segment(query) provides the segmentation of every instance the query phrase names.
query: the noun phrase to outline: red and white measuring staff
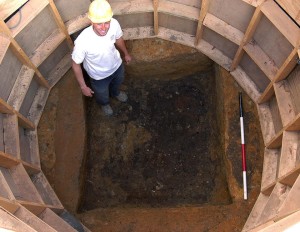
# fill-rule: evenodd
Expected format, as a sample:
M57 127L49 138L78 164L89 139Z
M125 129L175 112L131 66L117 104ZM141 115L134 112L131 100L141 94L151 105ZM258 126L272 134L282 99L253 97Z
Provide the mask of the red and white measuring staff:
M241 139L242 157L242 161L243 179L243 184L244 198L246 201L247 197L247 184L246 167L246 154L245 147L244 130L243 112L242 95L242 93L239 93L239 97L240 115L240 121L241 135Z

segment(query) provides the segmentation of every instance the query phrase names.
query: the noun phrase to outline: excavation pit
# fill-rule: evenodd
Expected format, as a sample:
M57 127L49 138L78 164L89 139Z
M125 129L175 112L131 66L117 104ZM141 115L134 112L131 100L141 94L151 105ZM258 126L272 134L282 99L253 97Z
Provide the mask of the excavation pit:
M199 73L173 80L146 79L140 80L129 77L125 82L123 87L130 97L127 103L120 103L113 99L111 104L115 114L110 117L104 116L94 99L89 100L87 106L87 143L88 149L85 184L81 211L86 211L98 208L119 206L123 205L140 206L165 207L182 205L211 203L226 204L231 202L228 190L220 143L221 135L217 127L215 78L213 72Z

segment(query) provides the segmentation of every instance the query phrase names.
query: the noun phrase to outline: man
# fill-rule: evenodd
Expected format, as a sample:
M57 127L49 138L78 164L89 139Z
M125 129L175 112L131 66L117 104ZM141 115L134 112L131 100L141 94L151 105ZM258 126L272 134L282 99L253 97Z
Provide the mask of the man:
M91 26L83 30L75 41L75 46L72 55L72 68L82 91L83 95L90 97L95 96L96 101L101 107L105 115L112 115L113 111L109 103L109 97L112 96L123 102L127 102L127 97L126 93L119 90L119 88L124 79L124 68L120 54L115 45L124 53L124 58L126 63L131 62L131 57L128 52L122 37L123 34L120 25L116 19L112 18L113 14L110 4L105 0L94 0L89 7L88 17L91 22ZM84 80L83 73L81 67L81 62L90 77L92 90L87 86Z

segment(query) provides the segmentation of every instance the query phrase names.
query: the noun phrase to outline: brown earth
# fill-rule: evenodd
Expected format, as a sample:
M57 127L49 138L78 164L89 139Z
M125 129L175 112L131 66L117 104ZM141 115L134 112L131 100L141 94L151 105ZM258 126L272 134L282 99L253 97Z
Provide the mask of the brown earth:
M241 231L243 226L259 192L262 167L263 144L255 105L244 93L245 129L248 172L248 185L249 197L247 201L242 200L242 189L238 103L238 93L242 90L224 69L214 66L208 58L191 48L158 39L127 41L128 48L135 60L126 68L127 76L122 88L129 93L129 103L122 104L113 100L114 116L110 118L104 117L92 98L87 101L87 122L85 123L85 107L79 88L71 71L52 89L38 129L39 136L41 160L43 170L65 207L79 218L91 231ZM84 193L80 205L81 213L77 214L81 193ZM87 144L87 157L85 154Z

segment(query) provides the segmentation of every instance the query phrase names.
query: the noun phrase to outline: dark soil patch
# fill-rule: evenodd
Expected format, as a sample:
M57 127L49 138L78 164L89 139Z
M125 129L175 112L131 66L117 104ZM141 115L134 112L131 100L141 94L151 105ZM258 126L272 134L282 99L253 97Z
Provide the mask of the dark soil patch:
M128 103L120 103L113 99L111 104L115 114L111 117L103 116L101 111L93 99L89 99L87 105L88 152L85 185L80 211L85 211L101 207L124 206L147 206L160 207L196 204L213 203L213 199L218 199L218 204L223 203L229 203L230 199L222 166L221 148L218 144L220 137L217 126L215 112L216 100L214 76L212 72L207 74L197 74L175 80L165 80L149 79L145 80L129 79L123 84L129 98ZM222 195L220 202L220 197L216 197L216 195Z

